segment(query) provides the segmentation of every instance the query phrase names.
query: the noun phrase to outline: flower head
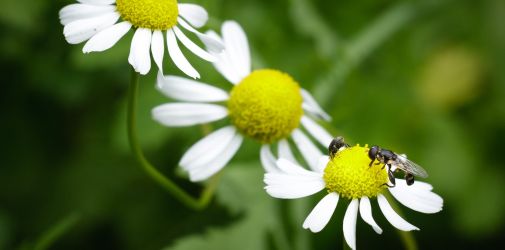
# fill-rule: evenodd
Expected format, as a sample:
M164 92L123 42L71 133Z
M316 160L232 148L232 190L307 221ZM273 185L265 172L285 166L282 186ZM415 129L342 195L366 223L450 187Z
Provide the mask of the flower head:
M151 52L155 62L160 70L163 71L164 43L163 32L166 32L166 42L169 54L176 66L187 75L194 78L200 78L199 74L191 65L182 53L177 42L179 41L192 52L203 59L209 61L216 61L215 57L191 41L182 31L180 27L195 34L204 42L211 51L222 51L223 45L218 41L197 31L192 27L202 27L208 19L208 13L201 7L194 4L178 4L176 0L77 0L81 3L68 5L60 11L60 20L64 27L64 34L67 41L72 44L77 44L87 41L83 48L84 53L104 51L115 45L130 29L135 28L135 33L132 40L128 61L139 73L146 74L151 70ZM119 18L123 21L118 22Z
M177 24L177 18L179 13L176 0L166 0L162 1L158 0L116 0L116 8L123 19L131 23L134 27L141 28L147 28L153 30L168 30Z
M302 105L303 101L298 83L293 80L288 74L276 70L264 69L255 71L246 77L239 83L233 87L228 102L229 115L232 122L242 134L246 135L263 143L271 143L287 137L294 129L298 127L303 113Z
M384 188L384 184L388 182L388 176L386 171L383 171L383 165L375 165L369 166L370 159L367 155L368 147L362 147L358 145L358 146L351 147L336 154L334 158L330 158L324 170L323 178L326 184L326 189L330 192L335 192L348 199L356 199L364 196L369 197L376 197Z
M386 218L392 225L400 230L407 231L420 229L406 221L395 212L384 195L387 189L393 197L405 206L419 212L431 214L442 210L443 202L442 198L431 191L433 187L426 183L417 181L409 187L404 180L397 179L395 187L388 187L388 178L387 169L383 164L369 166L368 147L356 146L341 149L333 158L326 156L319 158L317 168L311 171L304 168L286 159L277 160L277 168L265 174L266 192L275 198L294 199L305 197L326 189L327 193L323 199L317 204L304 221L303 227L314 232L320 232L327 224L335 210L340 197L350 200L343 221L343 231L346 242L352 249L356 249L356 226L358 211L362 219L372 227L375 232L381 234L382 230L373 219L370 200L376 198L380 209Z
M246 36L239 24L227 20L222 27L222 37L213 32L206 33L226 45L223 53L214 55L219 59L213 64L221 74L233 84L232 90L228 92L211 85L175 76L158 76L158 89L167 96L182 102L164 104L154 108L152 112L154 119L166 126L188 126L216 121L228 117L230 121L229 125L210 134L191 147L184 155L179 164L188 172L192 181L200 181L206 179L224 167L238 151L244 137L252 139L262 144L260 158L265 168L270 169L275 161L269 145L277 144L280 152L287 158L292 154L288 138L293 140L308 161L321 155L317 148L301 129L301 125L324 147L333 139L314 119L329 119L328 115L322 110L309 93L305 90L288 74L277 70L269 69L251 70L249 47ZM311 161L311 165L315 167L315 162Z

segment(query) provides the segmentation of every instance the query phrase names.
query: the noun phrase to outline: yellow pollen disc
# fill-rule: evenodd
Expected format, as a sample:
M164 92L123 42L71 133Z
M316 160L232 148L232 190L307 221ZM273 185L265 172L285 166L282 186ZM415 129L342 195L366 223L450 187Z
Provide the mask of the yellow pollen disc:
M371 160L368 156L369 147L362 147L358 145L343 150L337 153L333 159L330 159L325 169L323 177L325 181L327 190L330 192L336 192L341 196L350 199L365 197L376 197L386 186L382 185L388 182L388 177L386 168L382 169L383 164L375 165L376 161L370 168L369 164Z
M147 28L153 30L168 30L177 24L178 10L177 0L116 0L116 7L118 11L123 19L132 23L134 27Z
M232 122L242 134L259 141L263 143L271 143L280 139L285 138L299 125L300 119L303 113L302 106L302 98L299 85L288 75L276 70L265 69L255 71L245 78L232 89L228 103L229 114Z

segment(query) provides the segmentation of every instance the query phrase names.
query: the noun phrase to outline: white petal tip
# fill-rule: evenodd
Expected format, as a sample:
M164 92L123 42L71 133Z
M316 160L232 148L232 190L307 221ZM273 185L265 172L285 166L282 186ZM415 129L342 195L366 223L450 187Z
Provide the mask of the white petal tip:
M318 233L323 229L315 229L309 226L304 224L303 227L303 228L308 230L313 233Z
M189 178L191 182L200 182L204 180L204 178L197 178L190 175L190 178Z

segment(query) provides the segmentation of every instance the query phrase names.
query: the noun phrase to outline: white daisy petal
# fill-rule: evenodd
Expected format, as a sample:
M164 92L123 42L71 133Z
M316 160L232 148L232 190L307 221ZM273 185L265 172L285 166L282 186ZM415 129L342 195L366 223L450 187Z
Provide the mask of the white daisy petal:
M276 163L277 167L283 172L290 175L300 175L316 177L322 177L322 173L314 172L306 169L300 166L293 163L286 159L281 158L276 161Z
M135 71L143 75L147 74L151 68L151 64L150 49L151 43L152 33L150 29L142 28L138 28L135 33L132 40L130 49L130 53L128 59L129 63L134 67Z
M186 4L180 3L179 5L178 3L179 15L182 17L195 27L199 28L203 26L204 26L208 19L208 14L206 10L202 7L198 5L194 4Z
M178 18L178 24L185 29L193 33L198 36L199 39L206 45L207 51L211 52L212 53L221 53L224 49L224 45L222 41L206 34L204 34L198 31L189 25L184 19L180 18Z
M241 78L245 77L251 73L251 63L249 46L247 38L245 33L242 28L237 22L233 21L225 21L222 26L222 37L225 44L225 53L228 55L231 62L236 71Z
M236 129L232 126L228 126L217 130L213 132L197 142L189 149L187 151L180 160L179 165L186 170L190 170L197 167L202 166L219 156L219 154L225 150L226 146L230 144L234 137L236 133Z
M228 115L228 110L224 107L219 105L198 103L168 103L155 107L152 111L153 118L160 123L166 126L191 126L199 124L211 122L222 119Z
M302 174L288 174L280 171L276 173L266 173L264 179L265 183L271 186L278 185L285 186L287 185L296 186L301 183L315 182L319 182L324 181L322 177L323 176L317 176Z
M265 188L266 192L271 196L276 198L287 199L296 199L309 196L314 194L324 189L325 185L324 181L322 177L318 177L302 175L290 175L282 173L275 173L266 173L264 178L264 182L268 185Z
M78 0L78 2L80 2L84 4L101 5L108 5L112 4L116 2L116 0Z
M113 46L129 31L132 26L131 23L125 21L125 22L118 23L103 30L98 33L89 39L86 43L83 48L84 53L105 51Z
M244 78L238 74L235 69L226 50L218 53L214 52L210 52L218 59L213 64L217 71L228 80L231 84L237 84ZM213 31L206 31L206 35L218 41L222 41L218 34ZM204 42L208 51L213 45L209 46L204 40Z
M411 224L406 221L396 213L388 202L386 198L381 194L378 194L377 198L380 209L388 221L395 227L400 230L405 231L418 230L420 229Z
M66 39L68 43L73 44L77 44L83 42L87 40L102 30L111 26L119 19L120 15L116 12L111 12L94 17L83 19L81 19L71 22L64 26L63 32Z
M310 118L309 117L304 115L301 119L301 122L305 129L323 146L326 147L330 144L333 139L333 137L322 127Z
M301 93L304 101L302 105L305 110L322 119L327 121L331 121L331 117L322 109L311 94L307 90L303 89L301 89Z
M358 208L359 202L357 199L353 199L350 203L346 211L343 221L343 229L344 237L347 243L351 249L356 249L356 227Z
M309 196L314 194L320 191L324 188L324 184L321 188L321 182L314 181L310 182L306 182L297 184L289 185L272 185L265 187L265 191L271 196L275 198L282 199L297 199Z
M158 90L168 97L178 100L182 101L195 102L216 102L225 101L229 99L228 93L220 89L210 85L202 83L189 79L177 76L165 76L159 71L157 79L157 86Z
M308 229L312 232L316 233L321 231L327 224L331 218L336 207L339 199L339 195L335 193L329 193L321 200L311 212L305 220L303 224L303 229Z
M190 180L194 182L201 181L205 180L219 171L231 160L238 150L242 144L243 138L240 134L236 133L233 137L229 144L225 145L225 149L221 152L211 161L201 165L199 168L195 168L190 169Z
M288 160L293 163L297 165L300 165L294 156L292 151L289 145L289 142L285 139L281 139L278 143L278 154L279 158L283 158Z
M71 4L66 6L59 11L59 15L60 21L62 25L66 25L74 21L98 16L106 13L110 13L115 11L115 6L109 5L99 5L77 4Z
M200 78L200 74L193 67L188 61L182 53L177 43L176 35L175 34L173 30L167 30L167 45L169 54L173 61L176 66L183 72L187 75L195 79Z
M371 226L376 233L381 234L382 234L383 230L379 227L373 218L372 214L371 205L368 197L365 196L361 198L359 205L359 211L362 219Z
M278 173L280 172L276 165L276 161L275 158L272 153L268 144L264 144L261 148L260 153L260 158L262 165L267 173Z
M151 52L154 60L158 67L160 73L163 75L163 67L164 47L164 41L162 32L156 29L153 33L152 37L151 46Z
M215 57L204 50L191 41L178 27L173 27L173 30L176 36L183 45L196 55L205 60L212 62L216 61L216 57Z
M401 182L397 182L395 187L389 189L390 192L400 203L409 208L419 212L431 214L432 213L436 213L442 210L443 204L443 199L438 195L430 191L417 187L412 186L408 186L404 181L399 181Z
M295 129L292 133L291 135L300 152L307 163L311 169L317 171L317 162L322 155L323 157L323 155L319 150L305 134L298 129Z
M325 183L322 177L322 174L312 172L294 164L285 159L280 159L277 161L278 173L266 173L264 180L267 185L266 190L272 197L287 199L294 199L308 196L318 192L325 188Z
M324 173L324 171L325 169L328 164L329 160L329 156L325 155L324 155L320 157L319 158L316 165L316 169L315 171L319 173Z
M202 41L206 47L206 50L216 55L218 54L222 54L224 52L225 46L224 48L224 43L222 39L216 32L212 30L208 30L205 34L200 33L208 38L210 38L210 40L202 40ZM221 50L216 50L218 51L213 50L215 46L215 42L219 43L222 47ZM199 31L194 30L197 32ZM185 27L182 25L181 25L181 26Z

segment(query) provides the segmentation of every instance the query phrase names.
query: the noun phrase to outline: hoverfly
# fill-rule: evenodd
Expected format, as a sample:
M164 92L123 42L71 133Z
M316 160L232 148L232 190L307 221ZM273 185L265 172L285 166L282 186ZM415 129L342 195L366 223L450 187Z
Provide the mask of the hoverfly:
M331 159L333 159L337 152L345 147L349 147L349 144L348 144L344 142L344 138L340 136L334 138L328 147L329 154Z
M375 160L378 160L379 162L388 166L388 176L390 181L393 185L384 184L390 187L395 187L395 179L394 174L392 170L392 166L396 167L395 171L399 169L405 172L405 178L407 185L412 185L414 182L414 175L423 178L429 177L427 173L422 167L415 163L407 159L405 156L394 153L393 151L381 148L375 145L369 149L368 155L371 160L369 166L372 166Z

